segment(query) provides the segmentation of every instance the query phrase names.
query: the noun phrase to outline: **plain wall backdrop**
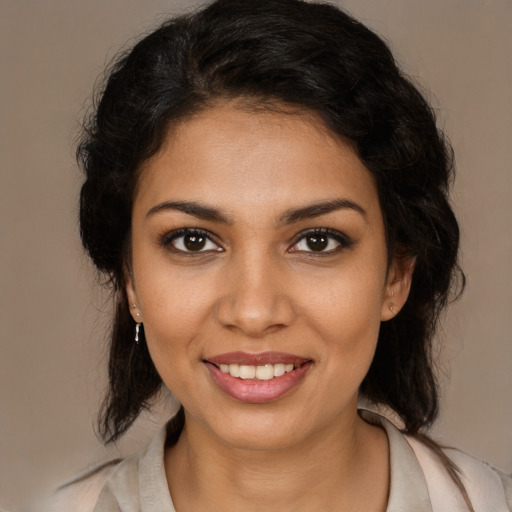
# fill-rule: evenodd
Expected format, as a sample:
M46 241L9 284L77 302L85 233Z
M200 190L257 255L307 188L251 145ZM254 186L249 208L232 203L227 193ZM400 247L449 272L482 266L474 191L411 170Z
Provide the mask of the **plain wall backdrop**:
M105 339L108 332L109 299L94 284L94 274L80 248L77 225L77 199L81 177L74 161L74 143L82 116L89 105L93 85L107 62L137 35L148 31L167 16L197 6L199 2L171 0L0 0L0 294L0 505L12 510L94 462L118 452L115 447L105 450L95 437L93 425L105 380ZM388 40L397 57L411 76L425 88L456 151L457 177L453 198L463 231L463 266L469 282L463 298L450 309L440 341L439 368L444 391L442 415L432 434L442 442L459 447L506 470L512 471L512 347L509 322L512 317L512 172L512 0L347 0L338 2ZM153 415L146 415L120 445L120 451L129 452L151 435L168 414L165 404Z

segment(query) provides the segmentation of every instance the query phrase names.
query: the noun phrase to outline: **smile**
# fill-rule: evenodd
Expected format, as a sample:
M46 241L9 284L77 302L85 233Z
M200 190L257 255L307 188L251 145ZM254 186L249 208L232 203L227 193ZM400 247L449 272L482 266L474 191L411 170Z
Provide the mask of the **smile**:
M260 365L256 366L252 365L241 365L234 363L229 365L223 364L220 365L220 370L224 373L236 378L245 379L270 380L277 377L280 377L286 373L293 371L295 369L295 365L291 364L285 364L281 363Z
M249 403L264 403L278 399L292 390L300 383L313 364L312 360L289 354L270 352L258 354L250 354L238 352L217 356L203 361L216 385L225 393L238 401Z

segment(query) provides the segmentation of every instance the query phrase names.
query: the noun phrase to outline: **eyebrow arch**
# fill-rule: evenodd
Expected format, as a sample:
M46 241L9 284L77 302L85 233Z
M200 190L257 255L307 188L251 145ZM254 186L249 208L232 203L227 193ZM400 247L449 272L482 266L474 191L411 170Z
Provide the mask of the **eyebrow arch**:
M300 208L287 210L279 219L279 225L284 225L291 224L296 222L313 218L327 214L338 210L349 209L358 212L366 219L367 215L366 211L359 205L348 199L339 198L333 200L311 204Z
M218 222L226 224L232 224L231 220L223 214L217 208L207 206L191 201L167 201L159 204L151 208L146 214L146 218L163 211L170 210L176 210L201 219Z

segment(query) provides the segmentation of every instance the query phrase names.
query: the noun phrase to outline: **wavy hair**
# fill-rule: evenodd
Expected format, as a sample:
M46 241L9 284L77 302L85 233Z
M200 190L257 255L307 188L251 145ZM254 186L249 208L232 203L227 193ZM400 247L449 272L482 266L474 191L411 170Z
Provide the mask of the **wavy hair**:
M77 155L86 178L80 193L80 228L83 244L98 269L108 277L117 299L110 346L109 387L100 415L100 433L107 443L123 434L160 389L162 382L153 364L145 343L133 344L134 323L130 315L124 287L124 271L130 251L130 224L134 190L141 165L159 150L169 126L222 100L243 99L262 109L281 104L316 113L333 133L351 141L359 157L375 178L385 223L389 254L415 258L415 266L409 298L399 315L381 326L375 358L360 390L371 401L389 406L401 416L407 433L416 434L433 422L438 412L438 393L432 358L432 341L440 315L461 272L458 265L459 229L448 198L453 168L451 148L436 125L435 114L422 95L398 67L386 42L359 22L333 5L295 0L219 0L192 14L169 19L115 61L108 71L95 111L87 118Z

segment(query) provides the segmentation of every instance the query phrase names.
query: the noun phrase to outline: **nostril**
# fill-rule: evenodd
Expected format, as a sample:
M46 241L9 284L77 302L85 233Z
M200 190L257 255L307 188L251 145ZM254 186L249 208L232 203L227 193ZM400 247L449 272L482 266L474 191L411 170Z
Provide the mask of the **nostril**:
M218 302L215 312L217 321L225 328L232 330L238 330L251 337L261 337L284 328L292 324L295 318L295 313L290 301L285 295L277 296L269 289L266 293L258 294L254 293L250 294L248 290L235 292L231 297L225 297Z

